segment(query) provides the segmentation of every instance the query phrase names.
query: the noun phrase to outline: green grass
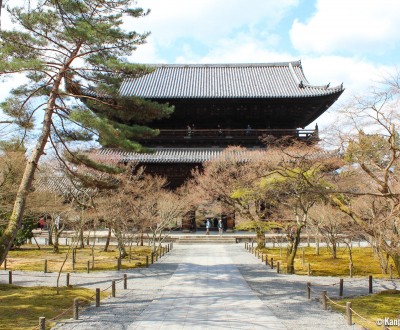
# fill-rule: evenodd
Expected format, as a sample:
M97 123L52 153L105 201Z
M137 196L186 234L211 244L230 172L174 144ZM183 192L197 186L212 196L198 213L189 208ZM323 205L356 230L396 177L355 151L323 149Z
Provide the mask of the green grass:
M82 305L88 305L96 291L82 288L69 288L63 287L59 289L60 293L56 295L56 288L44 287L22 287L11 285L0 284L0 329L5 330L9 330L31 329L38 325L39 317L46 316L46 329L49 329L56 324L49 320L69 309L61 318L64 319L72 317L72 307L74 298L79 298ZM102 298L106 297L107 293L101 293Z
M370 330L381 329L384 327L376 325L376 320L385 318L386 317L395 320L400 319L400 290L387 290L376 294L360 297L348 299L348 298L336 301L339 305L346 306L346 302L352 302L352 309L362 316L363 318L368 320L368 323L353 313L353 322L354 322ZM337 306L335 304L329 303L332 309L345 314L345 309ZM390 328L396 328L395 326Z
M325 247L320 249L320 255L315 255L315 248L311 247L304 248L305 254L305 263L303 266L302 257L302 248L298 249L295 261L295 273L301 275L306 275L308 272L308 262L311 266L311 275L316 276L328 276L349 277L349 265L348 250L344 248L338 248L337 254L337 258L333 259L331 254ZM353 247L353 276L365 276L372 275L377 278L388 278L389 274L382 274L377 256L372 252L371 248ZM277 261L279 261L282 272L286 272L286 249L282 248L282 256L279 248L266 248L261 250L265 256L267 253L269 261L273 256L275 265ZM393 273L393 277L397 275L394 268Z
M58 254L52 252L52 247L47 246L43 247L39 250L36 245L23 245L20 249L9 252L7 258L7 270L44 271L44 259L47 259L47 268L48 272L58 272L64 260L68 250L68 246L61 246ZM120 252L114 247L110 247L109 252L103 252L101 247L95 247L94 252L94 268L92 268L92 248L77 249L75 267L75 272L87 272L87 262L90 261L91 268L90 271L98 271L115 270L117 267L117 260ZM132 248L132 253L121 261L121 269L126 269L146 266L146 256L148 256L150 262L151 251L150 247L144 246L136 246ZM70 253L66 262L63 268L63 272L72 272L72 253ZM129 249L126 250L129 254Z

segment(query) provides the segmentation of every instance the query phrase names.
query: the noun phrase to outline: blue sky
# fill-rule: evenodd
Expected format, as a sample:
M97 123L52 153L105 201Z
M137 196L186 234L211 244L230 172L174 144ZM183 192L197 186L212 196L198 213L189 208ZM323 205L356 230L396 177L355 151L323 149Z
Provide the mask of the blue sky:
M148 17L126 21L125 28L139 32L151 31L147 44L140 46L130 59L132 62L145 63L263 63L301 60L305 74L311 84L320 85L331 83L332 86L344 83L346 91L332 109L318 119L318 124L322 128L334 120L336 116L334 110L350 97L363 91L389 73L395 71L399 63L400 45L400 0L394 0L207 0L137 0L137 6L152 10ZM0 101L4 98L6 89L15 81L0 82ZM2 23L7 28L7 21L5 17Z

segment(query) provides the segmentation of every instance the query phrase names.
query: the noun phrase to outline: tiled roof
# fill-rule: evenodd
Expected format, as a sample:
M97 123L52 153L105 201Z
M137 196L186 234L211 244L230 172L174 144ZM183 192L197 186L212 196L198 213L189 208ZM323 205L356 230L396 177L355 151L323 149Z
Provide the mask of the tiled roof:
M120 149L102 149L98 150L99 159L103 157L109 160L144 163L201 163L215 159L220 156L225 149L223 148L154 148L152 153L140 153L118 150ZM255 149L254 150L248 149L248 150L235 153L235 156L242 160L248 159L251 152L253 156L257 153L263 153L262 149L259 150Z
M223 159L232 159L242 161L265 159L265 157L275 157L278 159L291 158L278 150L265 149L261 148L247 148L231 149L231 152L226 152L227 148L216 148L212 147L210 148L154 148L152 153L141 153L119 150L121 149L109 149L105 148L94 151L97 155L95 160L100 161L103 159L108 161L127 162L134 162L142 164L161 163L201 163L219 158L220 157L226 157ZM296 150L296 155L310 159L330 158L336 154L334 152L317 149L313 151L306 150Z
M52 193L60 195L78 195L82 193L88 192L92 189L80 187L79 182L75 182L65 176L61 174L60 175L51 177L43 177L39 176L34 182L34 190L37 192L45 192Z
M192 65L152 65L156 70L139 78L129 78L124 81L120 90L122 96L135 96L153 99L182 98L280 98L311 97L335 94L343 92L343 84L336 87L310 85L305 77L300 61L293 62L258 64L218 64Z

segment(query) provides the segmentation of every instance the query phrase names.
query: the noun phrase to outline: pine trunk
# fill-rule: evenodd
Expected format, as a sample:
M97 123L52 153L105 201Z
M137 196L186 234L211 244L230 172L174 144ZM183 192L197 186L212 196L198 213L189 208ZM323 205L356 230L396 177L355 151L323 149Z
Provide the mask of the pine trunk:
M27 197L31 188L40 157L42 156L51 131L52 117L58 93L59 88L63 74L63 69L56 77L47 103L41 133L38 139L35 147L28 161L16 195L13 211L9 219L8 224L3 234L0 238L0 265L3 263L22 224L22 223Z

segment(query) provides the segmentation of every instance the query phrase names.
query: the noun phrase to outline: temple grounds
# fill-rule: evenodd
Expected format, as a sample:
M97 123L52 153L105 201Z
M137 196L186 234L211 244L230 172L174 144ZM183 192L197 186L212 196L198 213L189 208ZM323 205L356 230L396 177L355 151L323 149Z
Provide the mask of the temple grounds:
M58 324L56 329L89 329L93 328L134 329L200 328L265 329L351 329L343 315L333 311L343 309L328 301L328 311L321 307L321 291L326 290L329 297L336 303L342 306L354 296L365 296L353 299L353 309L368 320L363 324L370 329L382 329L373 324L378 317L386 316L395 319L398 314L398 291L386 291L399 288L399 279L378 278L378 274L374 272L373 293L385 290L385 293L369 295L367 274L375 269L373 257L362 263L368 268L362 271L359 267L352 280L342 273L337 272L344 281L344 299L340 300L338 289L339 277L277 274L276 267L272 269L244 248L244 244L175 244L173 249L148 268L143 267L117 270L101 269L89 273L79 270L70 274L70 290L86 288L92 290L85 293L71 291L67 293L65 286L65 273L60 276L61 297L65 298L65 305L59 305L51 294L43 294L38 287L36 294L50 299L34 299L35 293L31 291L19 297L13 291L14 308L38 312L26 315L30 323L23 325L24 312L19 315L17 328L13 322L11 329L31 329L38 324L38 317L46 315L48 326L53 325L49 320L66 309L70 309L74 295L82 297L83 304L78 320L72 320L72 309L56 320L69 319ZM56 286L57 274L50 269L45 273L40 269L36 271L25 271L13 270L13 284L31 290L33 286ZM101 288L103 297L111 295L110 283L116 279L116 297L110 297L101 301L101 307L89 303L93 298L94 289ZM7 282L8 271L1 270L0 275L2 303L6 303L4 296L11 296ZM312 259L312 248L305 248L305 261L317 265ZM279 260L280 248L271 248L265 251ZM322 264L329 264L326 248L321 248L321 260L325 260ZM34 261L42 267L45 248ZM312 283L311 300L306 297L307 281ZM345 251L337 253L340 261L347 263ZM122 276L127 273L127 289L123 288ZM110 252L110 263L115 267L115 256ZM15 255L10 254L11 259L24 252L15 250ZM362 320L354 316L353 321L361 324ZM360 248L360 252L368 253L369 248ZM341 269L336 263L330 270ZM48 309L56 312L57 308L59 313L47 314ZM302 263L301 249L297 263ZM86 258L84 250L77 253ZM16 319L11 311L11 320ZM383 314L378 313L383 307Z

